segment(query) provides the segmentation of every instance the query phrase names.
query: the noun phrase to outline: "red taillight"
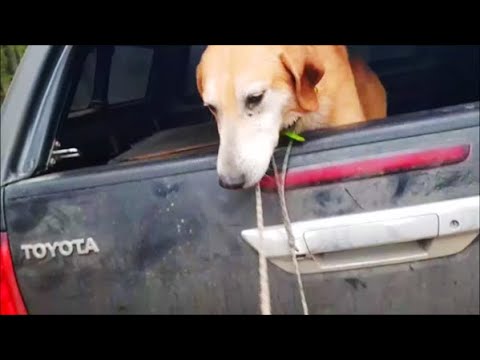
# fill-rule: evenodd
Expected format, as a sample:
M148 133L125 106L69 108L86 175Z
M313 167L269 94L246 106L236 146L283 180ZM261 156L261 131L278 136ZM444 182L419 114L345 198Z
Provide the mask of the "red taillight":
M23 300L18 287L15 274L7 236L7 233L0 233L0 315L26 315L27 313Z
M466 159L470 151L470 146L465 145L435 149L372 159L331 166L289 171L285 179L285 188L287 189L318 185L324 183L329 183L342 181L350 179L357 179L414 170L423 169L458 163ZM260 183L262 190L272 191L276 189L276 183L274 177L270 176L265 176Z

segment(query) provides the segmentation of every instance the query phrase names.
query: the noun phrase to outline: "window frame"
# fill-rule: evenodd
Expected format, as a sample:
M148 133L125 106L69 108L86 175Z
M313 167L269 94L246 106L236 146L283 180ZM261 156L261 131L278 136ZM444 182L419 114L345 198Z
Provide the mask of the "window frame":
M25 61L33 66L29 71L39 80L32 87L31 78L20 74L9 95L5 100L7 111L2 106L2 115L8 123L8 134L2 134L2 138L11 136L15 137L4 150L2 143L2 154L5 150L5 164L2 164L2 186L32 177L46 170L51 153L53 141L61 121L65 121L75 92L79 68L83 63L82 57L86 56L85 46L47 46L48 61L34 53L26 53ZM465 103L445 108L436 108L413 113L390 116L386 119L327 131L316 131L309 135L312 141L292 152L301 155L311 152L322 151L338 147L351 147L373 141L383 141L416 135L420 135L478 126L478 113L479 101L471 103ZM80 169L55 172L54 176L66 174L82 177L97 171L125 175L136 168L139 164L109 164L90 166ZM213 167L215 156L206 155L194 160L196 170ZM181 172L187 169L179 170L179 166L191 163L189 159L166 163L165 168L174 168ZM152 171L164 166L156 161L141 163L140 167L152 167ZM26 96L28 97L19 110L22 114L22 118L15 114L14 105ZM2 131L5 124L2 120Z

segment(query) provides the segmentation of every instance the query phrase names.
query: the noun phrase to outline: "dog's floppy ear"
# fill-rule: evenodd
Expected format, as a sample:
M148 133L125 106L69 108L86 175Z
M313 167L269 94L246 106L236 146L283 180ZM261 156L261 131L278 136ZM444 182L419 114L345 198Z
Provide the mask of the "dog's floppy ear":
M323 77L324 71L323 65L307 46L285 46L280 54L280 58L283 64L294 80L295 92L299 106L305 111L312 112L317 111L319 106L317 97L315 87Z

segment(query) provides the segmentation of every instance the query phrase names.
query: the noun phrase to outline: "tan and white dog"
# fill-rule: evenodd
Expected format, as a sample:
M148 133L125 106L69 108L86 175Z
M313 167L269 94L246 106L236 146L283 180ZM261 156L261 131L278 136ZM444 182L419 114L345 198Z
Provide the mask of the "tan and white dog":
M204 103L216 118L220 140L217 167L220 186L230 189L247 188L254 186L266 173L274 150L278 144L280 131L291 126L299 133L306 131L349 124L386 117L386 93L378 77L362 61L350 59L345 46L263 46L254 45L250 46L209 46L205 51L197 68L197 86Z

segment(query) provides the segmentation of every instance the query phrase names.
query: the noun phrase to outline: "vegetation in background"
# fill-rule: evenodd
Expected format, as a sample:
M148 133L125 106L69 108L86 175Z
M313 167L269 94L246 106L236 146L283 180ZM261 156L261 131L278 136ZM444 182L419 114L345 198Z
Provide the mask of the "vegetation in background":
M2 104L6 94L13 77L27 46L28 45L0 45L0 100Z

